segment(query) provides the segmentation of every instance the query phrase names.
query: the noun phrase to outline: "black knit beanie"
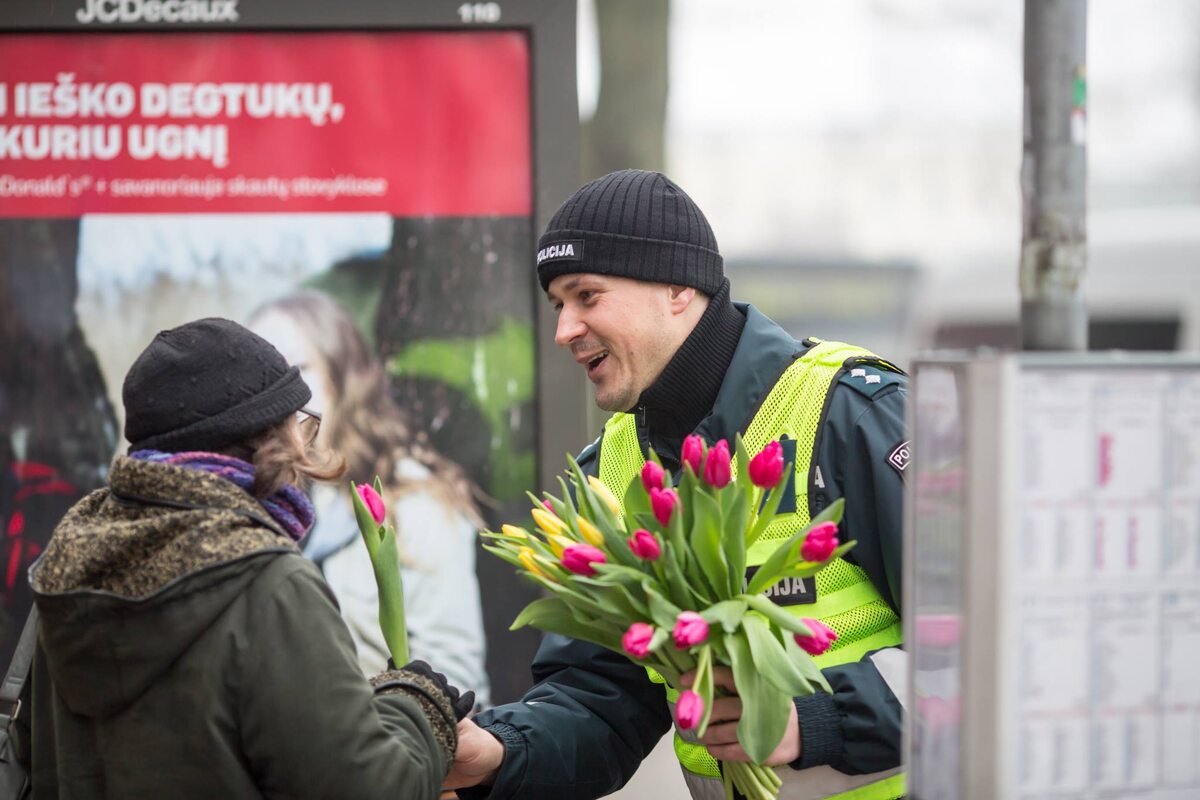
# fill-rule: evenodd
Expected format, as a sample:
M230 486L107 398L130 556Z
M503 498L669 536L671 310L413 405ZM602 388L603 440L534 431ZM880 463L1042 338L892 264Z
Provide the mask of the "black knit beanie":
M723 264L712 229L700 209L682 189L660 173L633 169L614 172L590 182L574 193L555 213L538 243L537 272L543 291L559 275L583 272L621 276L646 281L691 286L712 296L724 285Z
M150 449L172 452L216 450L239 442L274 425L303 407L312 396L297 367L292 367L270 343L235 322L219 318L205 318L159 333L133 364L124 380L125 433L132 451Z

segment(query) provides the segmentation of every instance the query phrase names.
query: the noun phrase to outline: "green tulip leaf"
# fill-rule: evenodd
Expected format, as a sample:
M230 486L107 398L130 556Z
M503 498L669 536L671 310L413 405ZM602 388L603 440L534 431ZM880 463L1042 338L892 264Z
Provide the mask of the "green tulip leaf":
M828 694L832 694L832 689L824 675L811 656L807 653L797 644L792 636L786 636L784 643L785 650L792 661L810 683Z
M694 507L693 524L690 538L692 550L709 585L718 599L728 599L733 593L729 591L729 571L721 546L721 515L718 502L705 491L697 491L692 495Z
M799 551L804 539L811 528L826 521L840 522L844 505L844 498L838 498L820 514L803 530L797 532L773 551L755 574L747 589L747 594L758 594L781 579L783 572L794 567L800 559Z
M681 613L681 609L659 594L647 581L642 585L647 596L649 615L656 625L669 630L673 630L677 617Z
M560 511L558 504L551 500L558 512L558 516L572 528L574 527L573 523L577 514L582 513L579 509L583 507L578 494L570 489L562 476L556 477L561 490L561 499L562 508Z
M622 499L624 513L627 519L638 520L642 514L653 518L649 497L641 481L640 472L627 486Z
M788 655L783 644L774 634L768 622L761 617L751 614L745 618L743 625L754 662L762 676L774 686L792 697L805 696L813 693L813 689L800 670Z
M681 502L672 518L672 522L678 518L680 522L681 531L690 531L694 524L694 515L696 510L694 498L704 492L697 477L685 466L681 471L681 475L677 491Z
M711 625L720 624L725 633L732 633L736 632L747 609L747 601L738 599L732 599L713 604L701 612L701 616Z
M735 683L743 705L743 714L737 726L737 739L753 762L762 764L768 758L782 740L787 727L792 699L787 692L779 690L760 673L755 663L751 649L744 633L725 635L724 640L731 659Z
M681 557L677 553L676 549L668 543L660 560L669 590L669 597L677 605L681 607L701 607L709 604L700 600L700 596L684 574L683 567L680 563Z
M733 502L725 517L722 530L722 547L728 564L727 577L729 596L735 596L743 591L745 576L747 555L745 534L749 507L746 493L740 490L735 492Z
M483 548L512 565L523 569L523 565L521 564L516 552L504 547L488 544L482 544Z
M735 438L735 470L738 489L738 493L743 496L749 496L755 488L749 476L749 465L751 457L739 432Z
M789 612L761 594L755 595L742 595L751 609L760 613L783 630L810 636L811 632L803 622L801 618Z
M409 663L409 655L402 579L400 569L399 552L394 529L386 526L383 538L371 559L378 587L378 615L383 635L395 664Z
M556 597L534 600L521 612L511 626L509 630L515 630L528 625L550 633L555 633L572 638L590 642L609 649L621 651L620 636L602 626L582 621L572 613L568 604Z
M618 583L607 582L583 576L575 576L574 583L594 588L591 595L608 608L610 604L617 608L617 618L630 620L650 617L647 603L634 595L625 586Z

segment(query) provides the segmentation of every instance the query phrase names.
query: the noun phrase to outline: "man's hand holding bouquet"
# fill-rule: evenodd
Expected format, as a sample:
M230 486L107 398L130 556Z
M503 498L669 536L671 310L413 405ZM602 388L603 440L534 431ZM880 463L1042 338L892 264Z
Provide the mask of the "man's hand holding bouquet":
M839 499L803 529L779 544L747 579L747 553L775 518L792 470L776 440L751 458L739 436L734 459L724 439L707 448L699 437L689 436L681 451L683 465L677 485L653 455L619 500L607 486L572 462L560 496L533 497L532 527L503 526L501 532L486 532L487 548L549 593L525 607L512 628L528 625L597 644L628 656L667 684L677 727L688 736L704 737L716 708L718 721L736 718L736 745L726 729L718 739L731 741L713 749L721 759L742 750L750 760L721 762L727 797L734 787L749 800L776 798L781 781L768 765L795 714L792 698L830 689L811 657L828 650L837 634L818 621L796 616L771 602L762 592L785 578L809 578L854 544L840 544L836 535L843 505Z

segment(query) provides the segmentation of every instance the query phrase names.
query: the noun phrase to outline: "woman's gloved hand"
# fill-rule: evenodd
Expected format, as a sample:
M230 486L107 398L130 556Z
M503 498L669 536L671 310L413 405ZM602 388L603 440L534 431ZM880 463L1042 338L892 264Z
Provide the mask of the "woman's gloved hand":
M474 704L474 692L469 692L461 696L458 689L450 685L444 676L434 671L430 665L422 661L413 661L397 670L389 659L390 669L371 678L370 683L376 694L405 694L417 702L429 723L446 759L447 769L453 764L457 745L456 724ZM466 708L460 715L459 706Z
M456 722L465 718L475 706L475 691L460 692L458 688L450 684L444 674L434 671L431 665L422 660L414 660L405 665L402 670L422 675L437 684L449 698L455 714ZM388 664L390 668L394 668L393 663L390 658Z

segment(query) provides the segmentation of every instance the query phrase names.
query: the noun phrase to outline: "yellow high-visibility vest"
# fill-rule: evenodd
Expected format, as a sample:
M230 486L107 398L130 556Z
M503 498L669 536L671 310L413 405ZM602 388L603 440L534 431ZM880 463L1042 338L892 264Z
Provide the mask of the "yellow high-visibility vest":
M807 491L814 446L828 395L848 358L863 358L880 363L869 351L843 343L819 341L786 369L755 415L743 436L748 453L756 453L771 441L785 436L796 441L795 472L796 510L777 517L747 553L747 566L759 566L780 543L811 522ZM820 620L839 634L831 649L814 659L818 666L827 667L859 661L867 652L903 643L901 621L860 567L838 557L815 576L817 599L814 603L787 607L794 614ZM839 800L892 800L905 795L904 775L898 770L866 776L846 776L826 766L803 770L784 769L781 798L835 798ZM605 424L599 463L599 478L621 500L631 481L638 477L645 462L638 439L635 415L617 412ZM702 745L689 741L675 729L675 750L694 798L725 797L717 763ZM668 687L667 700L673 705L679 693ZM651 670L651 680L663 681Z

